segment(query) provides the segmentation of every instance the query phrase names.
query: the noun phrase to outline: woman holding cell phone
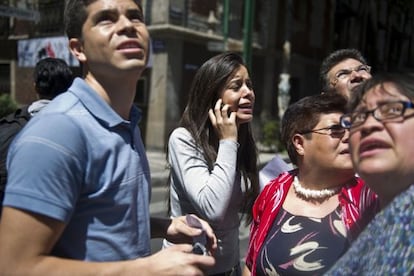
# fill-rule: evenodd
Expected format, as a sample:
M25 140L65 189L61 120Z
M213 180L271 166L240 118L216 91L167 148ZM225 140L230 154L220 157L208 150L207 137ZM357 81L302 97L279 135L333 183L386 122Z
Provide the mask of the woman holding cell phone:
M168 161L171 166L170 181L170 208L172 217L193 213L209 222L216 234L218 241L218 248L213 254L216 258L216 265L213 269L208 271L209 275L240 275L239 258L239 237L240 212L247 214L247 222L251 221L251 207L259 191L257 168L257 151L250 124L253 118L253 111L255 96L248 71L241 57L234 53L224 53L213 57L204 63L196 73L191 88L188 101L178 127L170 135L168 146Z

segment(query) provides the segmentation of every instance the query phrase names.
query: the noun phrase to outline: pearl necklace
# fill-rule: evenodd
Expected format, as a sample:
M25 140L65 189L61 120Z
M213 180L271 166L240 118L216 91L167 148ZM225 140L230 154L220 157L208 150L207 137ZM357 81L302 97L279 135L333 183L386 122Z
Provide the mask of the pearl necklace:
M335 188L331 189L314 190L305 188L300 184L298 179L296 175L294 178L293 185L296 193L302 196L307 199L323 199L332 196L340 191L340 187Z

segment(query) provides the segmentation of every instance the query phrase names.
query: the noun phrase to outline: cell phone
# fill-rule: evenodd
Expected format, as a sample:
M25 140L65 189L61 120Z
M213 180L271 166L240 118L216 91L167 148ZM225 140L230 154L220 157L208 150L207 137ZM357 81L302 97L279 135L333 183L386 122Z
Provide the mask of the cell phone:
M227 110L227 115L229 118L232 112L230 108ZM223 103L221 103L221 105L220 109L222 109L223 108L225 104Z
M200 235L193 237L193 246L192 253L202 255L208 255L208 251L206 247L207 243L207 239L205 231L200 221L195 217L191 215L186 215L186 220L188 225L192 227L197 228L202 230L202 232Z

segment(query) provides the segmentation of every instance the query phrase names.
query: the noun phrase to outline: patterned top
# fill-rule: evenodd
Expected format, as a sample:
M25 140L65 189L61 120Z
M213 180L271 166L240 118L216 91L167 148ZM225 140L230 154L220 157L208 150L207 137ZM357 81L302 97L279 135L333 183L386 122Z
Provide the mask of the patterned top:
M376 215L372 221L353 244L345 254L326 275L414 275L414 185L411 185L409 188L393 200L386 208Z
M257 256L269 231L269 230L281 208L294 178L297 174L297 170L293 170L288 172L283 173L269 183L259 195L253 207L253 221L251 225L249 243L246 260L246 264L251 270L252 276L256 275L256 270L251 268L256 266ZM338 195L341 208L342 220L347 231L347 237L350 241L354 240L379 209L379 204L377 196L366 186L360 178L355 178L353 182L343 187Z
M294 216L282 208L272 226L259 253L256 270L257 275L320 275L327 271L339 258L346 250L349 246L349 242L346 237L346 230L341 218L341 208L339 206L329 214L322 218L316 218L301 216Z

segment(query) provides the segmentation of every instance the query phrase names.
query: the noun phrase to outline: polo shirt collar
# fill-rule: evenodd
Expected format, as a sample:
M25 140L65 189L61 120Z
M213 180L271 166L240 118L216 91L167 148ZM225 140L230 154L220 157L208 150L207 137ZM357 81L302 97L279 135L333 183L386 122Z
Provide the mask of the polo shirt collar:
M130 112L130 121L125 120L117 113L111 108L109 104L102 99L97 92L93 89L86 83L84 79L80 78L76 78L73 82L72 86L70 87L69 92L75 94L89 112L99 120L103 124L111 128L124 123L131 123L132 126L136 126L139 122L141 118L141 112L134 104Z

